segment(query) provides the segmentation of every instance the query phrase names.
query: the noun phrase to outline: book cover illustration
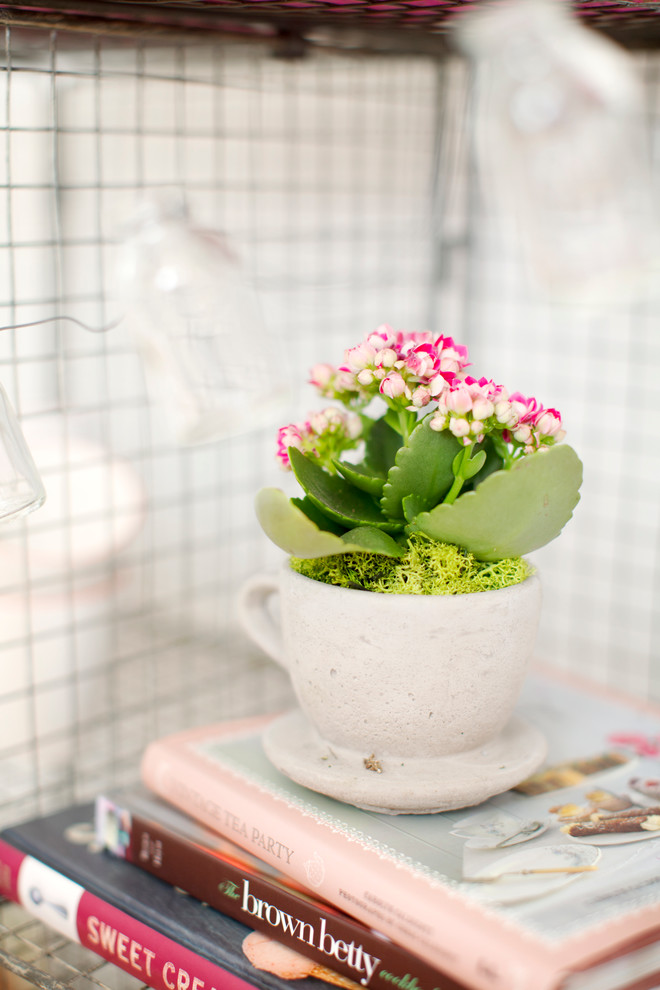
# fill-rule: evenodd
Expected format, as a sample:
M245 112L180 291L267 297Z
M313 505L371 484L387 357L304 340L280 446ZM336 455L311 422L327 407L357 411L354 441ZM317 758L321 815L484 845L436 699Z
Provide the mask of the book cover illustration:
M74 941L79 941L143 981L170 990L211 990L205 961L223 968L225 982L236 976L235 990L253 986L263 990L282 990L293 979L301 990L316 990L326 984L357 990L358 984L282 946L164 882L103 851L95 839L94 804L84 804L0 832L0 867L9 875L12 848L28 855L21 864L16 889L4 891L26 907L30 913ZM195 960L196 976L181 967L161 940L160 935L189 951L186 958ZM112 911L80 912L81 896L88 892L101 904L117 909L117 921ZM136 920L129 925L121 914Z
M356 916L417 951L438 966L466 979L465 964L456 948L480 924L479 968L502 971L502 958L518 948L528 961L554 969L580 968L660 928L660 789L656 795L651 782L660 779L660 759L638 740L660 739L660 719L657 713L539 673L529 677L517 710L545 734L549 744L548 765L530 781L475 808L429 815L388 815L362 810L300 787L274 769L263 752L260 726L200 730L156 743L143 764L144 782L172 802L294 876ZM193 782L208 776L221 781L212 810ZM183 779L176 761L195 766L195 772Z

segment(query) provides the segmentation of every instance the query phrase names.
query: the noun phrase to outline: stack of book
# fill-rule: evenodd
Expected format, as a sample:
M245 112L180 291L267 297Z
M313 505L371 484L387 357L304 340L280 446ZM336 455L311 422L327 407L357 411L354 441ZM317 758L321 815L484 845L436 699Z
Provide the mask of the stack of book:
M0 892L53 927L157 990L287 990L295 979L300 990L322 990L322 983L358 990L642 990L660 986L660 714L645 704L608 696L603 689L539 669L530 674L517 713L545 733L549 746L548 765L514 789L476 807L429 815L384 815L349 806L303 788L278 773L264 755L260 737L271 716L195 729L153 741L145 751L138 785L0 832Z

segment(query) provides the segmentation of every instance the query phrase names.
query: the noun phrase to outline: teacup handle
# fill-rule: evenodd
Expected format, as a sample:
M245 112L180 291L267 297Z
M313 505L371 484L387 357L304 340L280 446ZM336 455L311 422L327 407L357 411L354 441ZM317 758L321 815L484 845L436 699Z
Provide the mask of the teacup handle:
M238 600L238 618L246 634L275 661L286 668L285 655L281 627L273 617L268 607L270 599L281 590L278 574L255 574L247 580L240 590Z

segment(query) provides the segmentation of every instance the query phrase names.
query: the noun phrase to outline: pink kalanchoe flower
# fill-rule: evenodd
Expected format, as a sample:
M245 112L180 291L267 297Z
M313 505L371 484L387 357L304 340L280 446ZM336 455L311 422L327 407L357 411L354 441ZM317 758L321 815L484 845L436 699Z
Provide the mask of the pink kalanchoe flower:
M510 399L512 406L519 414L519 422L524 423L533 423L542 410L542 407L534 397L528 398L517 392L511 394Z
M513 431L513 438L519 443L527 445L532 445L533 435L531 426L527 423L520 421L517 427Z
M561 440L565 436L565 432L562 428L562 422L560 413L554 409L542 409L534 422L535 429L541 438L551 438L555 440Z
M464 379L458 378L437 397L437 409L428 423L436 432L447 428L465 444L484 441L485 436L496 431L500 432L510 424L511 414L506 389L491 380L484 378L476 379L468 375Z
M396 363L398 359L397 352L391 347L384 347L378 351L377 351L374 363L376 368L380 368L384 369L393 367Z
M332 382L336 375L336 369L331 364L325 363L318 363L311 368L309 383L320 389L327 388Z
M321 435L329 429L330 425L330 418L327 410L317 412L311 413L308 422L305 424L307 436L310 437L314 434Z
M466 445L472 442L470 435L470 423L466 418L460 417L452 417L449 421L449 429L452 434L459 439L461 439Z
M395 333L393 345L403 360L413 349L422 345L435 343L433 335L430 331L398 331Z
M354 347L346 349L344 356L345 363L348 369L353 372L359 372L373 365L376 354L375 350L368 342L364 342Z
M483 397L495 400L499 398L505 390L500 386L495 384L491 379L487 379L483 376L478 379L468 375L462 380L473 398Z
M393 371L384 378L380 384L380 393L390 398L398 398L405 394L406 390L406 383L401 374L397 371Z
M437 409L436 410L428 421L430 428L437 432L441 432L448 426L448 416L445 410Z
M335 421L340 423L346 437L351 440L355 440L362 436L363 422L357 413L334 409L333 408L332 413L338 413L341 419Z
M392 327L387 324L382 324L374 331L366 336L366 342L377 351L387 347L391 347L395 339L396 335Z
M457 374L469 365L469 359L467 346L456 344L451 337L440 336L435 343L440 355L440 369L453 374Z
M480 420L485 420L490 418L494 413L495 407L492 401L485 397L478 397L474 399L472 409L473 415Z
M291 465L288 452L288 448L293 447L303 451L303 440L300 427L295 424L289 424L280 428L277 435L277 456L280 462L280 467L284 470L291 470Z
M428 385L431 395L435 398L439 396L448 388L450 383L448 380L447 373L438 373L429 381Z
M405 367L407 371L416 376L421 380L429 380L433 378L438 370L439 359L436 349L430 344L421 344L414 348L405 358Z
M344 401L354 399L359 391L359 387L353 374L344 368L338 368L326 363L317 364L311 369L309 383L316 387L319 393L326 398L337 399Z
M508 428L512 428L516 426L519 420L519 413L508 398L501 398L495 402L494 412L497 422L506 429L503 430L503 439L507 442L511 441L505 434Z
M460 416L463 416L472 410L473 402L469 387L463 382L449 389L444 398L444 404L449 412L453 412Z
M356 413L335 407L327 407L326 409L310 414L309 420L301 424L290 424L281 428L278 432L277 443L277 456L283 469L290 470L291 466L288 449L294 447L303 453L313 455L328 464L343 451L355 447L362 434L362 421Z
M324 396L340 400L347 406L363 406L379 393L388 400L404 400L412 403L412 409L425 407L432 398L437 399L459 376L468 363L467 348L454 343L451 337L438 336L430 331L396 331L387 324L381 324L376 330L369 333L361 343L344 351L344 364L337 368L327 365L317 365L312 370L311 381Z
M415 389L413 391L411 397L412 408L417 409L425 407L431 401L431 395L428 386L420 385Z
M512 394L510 398L511 412L511 420L505 424L511 429L515 441L525 446L525 454L531 453L548 446L563 439L565 435L562 425L560 413L555 409L546 409L533 397L528 398L517 392ZM505 422L504 417L500 418L500 410L498 405L497 414L501 422Z
M357 391L355 384L355 379L352 373L347 368L340 368L338 371L335 382L336 393Z

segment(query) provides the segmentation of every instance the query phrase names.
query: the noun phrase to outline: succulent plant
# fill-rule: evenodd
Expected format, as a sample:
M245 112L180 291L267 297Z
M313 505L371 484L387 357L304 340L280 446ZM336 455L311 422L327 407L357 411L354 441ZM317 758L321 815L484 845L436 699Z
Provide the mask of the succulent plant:
M312 558L357 551L401 557L412 534L463 548L481 562L525 555L557 538L578 503L583 467L575 451L564 442L560 414L488 380L466 377L467 350L451 340L426 333L402 333L383 326L345 354L345 364L336 369L328 365L317 366L311 378L324 396L340 401L344 407L329 407L302 423L285 426L279 432L279 457L284 467L293 471L302 495L290 498L279 488L268 487L257 493L256 512L263 530L274 543L293 556ZM370 411L377 400L384 407L376 417Z

